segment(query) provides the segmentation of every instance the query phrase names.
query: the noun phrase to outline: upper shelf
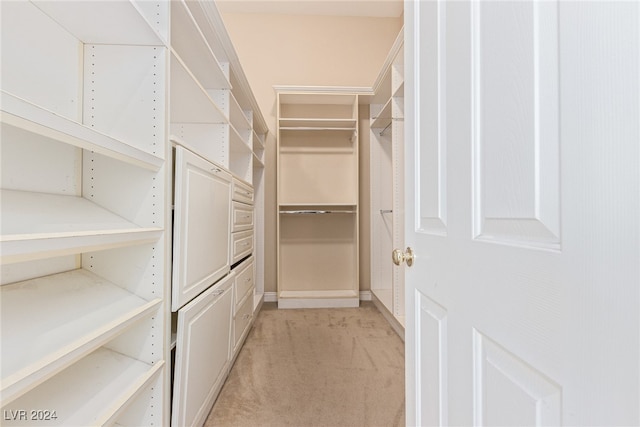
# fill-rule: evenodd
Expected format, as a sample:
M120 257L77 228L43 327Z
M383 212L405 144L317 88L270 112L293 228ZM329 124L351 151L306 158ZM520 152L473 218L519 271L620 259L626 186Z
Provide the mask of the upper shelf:
M161 236L163 230L159 228L142 228L81 197L10 190L2 189L0 193L2 204L2 214L0 226L0 259L2 263L15 262L47 256L69 254L155 241Z
M1 392L4 404L23 394L111 339L140 318L150 314L159 307L161 300L147 301L86 270L74 270L67 272L38 278L1 287L0 291L3 322L9 325L19 325L19 328L3 328L1 342L3 350Z
M0 97L0 121L4 124L13 126L44 137L92 151L138 166L155 171L159 170L164 163L163 159L154 155L141 150L131 145L94 130L84 125L52 112L6 92L2 91Z
M204 87L200 83L198 79L193 75L188 67L177 54L176 52L172 52L171 58L170 109L170 121L174 123L228 123L226 115L218 106Z
M130 1L34 1L35 6L77 38L84 43L95 44L148 45L166 45L163 35L150 24L151 20L146 17L146 8L142 7L135 2ZM7 5L3 4L3 8Z
M294 130L298 129L302 130L323 129L339 129L343 130L346 129L355 130L356 126L356 119L338 119L316 118L281 118L279 122L281 130Z
M225 71L202 34L189 10L183 1L171 1L171 10L172 27L171 36L171 46L184 62L203 88L208 89L231 89L228 74L228 65Z
M376 117L371 123L370 128L385 128L391 123L392 119L392 100L390 97L380 111Z

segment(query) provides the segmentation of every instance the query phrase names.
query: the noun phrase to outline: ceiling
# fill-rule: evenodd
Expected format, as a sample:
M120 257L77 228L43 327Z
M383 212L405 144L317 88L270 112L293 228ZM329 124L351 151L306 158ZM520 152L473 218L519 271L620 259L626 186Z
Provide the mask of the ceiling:
M403 9L403 0L217 0L216 4L222 13L248 13L271 14L304 15L347 16L378 17L398 17L402 15Z

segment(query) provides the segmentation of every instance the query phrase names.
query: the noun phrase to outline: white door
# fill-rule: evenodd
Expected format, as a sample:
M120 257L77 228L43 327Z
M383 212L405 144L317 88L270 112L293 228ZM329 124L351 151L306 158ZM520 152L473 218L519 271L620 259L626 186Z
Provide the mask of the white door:
M544 1L405 1L406 187L405 241L414 251L413 265L406 268L406 372L407 425L640 425L640 182L640 3L635 1Z

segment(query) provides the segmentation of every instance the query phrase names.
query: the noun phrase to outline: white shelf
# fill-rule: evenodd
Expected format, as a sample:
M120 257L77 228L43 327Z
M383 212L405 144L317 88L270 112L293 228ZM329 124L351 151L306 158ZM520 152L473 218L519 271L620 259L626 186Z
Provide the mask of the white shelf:
M108 425L114 423L126 408L145 387L153 381L162 370L164 361L150 365L105 348L101 348L96 351L41 385L36 389L7 406L5 410L32 409L55 410L57 419L42 421L42 425L53 426L89 425L96 426ZM32 425L32 420L9 422L5 421L2 425L9 426Z
M135 3L130 1L81 2L41 1L33 1L36 6L83 43L94 44L139 45L151 45L158 46L166 44L161 35L151 27Z
M258 149L262 149L263 150L265 148L264 139L254 131L253 132L253 146L254 150Z
M142 228L81 197L9 190L3 189L0 193L2 212L0 227L0 246L2 263L35 259L44 255L49 256L84 252L90 250L105 249L160 239L162 228Z
M400 85L396 89L393 94L393 97L404 97L404 81L400 83Z
M241 153L246 155L250 155L252 151L250 146L248 144L241 136L235 128L230 124L229 134L230 140L230 152L235 153Z
M235 129L237 129L239 133L244 131L247 135L251 135L252 126L249 120L242 109L238 102L232 93L230 93L230 117L229 115L230 122Z
M392 102L391 98L387 100L387 101L375 119L371 123L371 128L384 128L388 126L392 121L392 107L391 109Z
M171 1L171 20L172 18L171 44L172 48L176 51L182 60L187 64L189 69L197 79L201 86L207 89L230 89L231 85L228 78L212 50L197 25L191 13L183 1L178 0L176 1Z
M293 130L298 129L302 129L306 130L313 129L342 129L355 130L356 126L356 119L342 119L334 118L336 119L314 118L280 118L279 123L281 130L285 129L289 129Z
M280 92L280 103L286 105L290 104L297 105L352 105L356 103L356 95L350 94L318 93L314 93L310 92L306 93L292 93Z
M2 324L20 327L4 327L0 341L3 349L2 368L2 400L7 402L23 394L111 339L139 319L157 310L161 299L147 301L90 272L80 269L3 286L0 290ZM45 408L39 404L33 408Z
M2 125L10 125L44 137L92 151L132 164L155 171L159 170L164 163L163 159L152 154L143 151L131 145L101 133L81 124L47 110L6 92L2 91L0 98L1 118Z
M264 168L264 161L260 158L258 156L254 151L253 156L253 167L256 168Z
M170 121L173 123L227 123L228 121L224 113L216 104L178 55L172 50L171 60L170 104Z
M393 313L393 292L391 288L387 289L371 289L371 291L380 302L388 309L390 313Z

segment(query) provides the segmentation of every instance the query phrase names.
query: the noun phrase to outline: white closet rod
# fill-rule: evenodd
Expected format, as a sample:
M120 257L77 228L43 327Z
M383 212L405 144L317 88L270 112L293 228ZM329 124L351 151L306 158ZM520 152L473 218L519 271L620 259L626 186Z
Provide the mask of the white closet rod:
M352 214L357 212L353 210L280 210L281 215L282 214L305 215L328 214Z

